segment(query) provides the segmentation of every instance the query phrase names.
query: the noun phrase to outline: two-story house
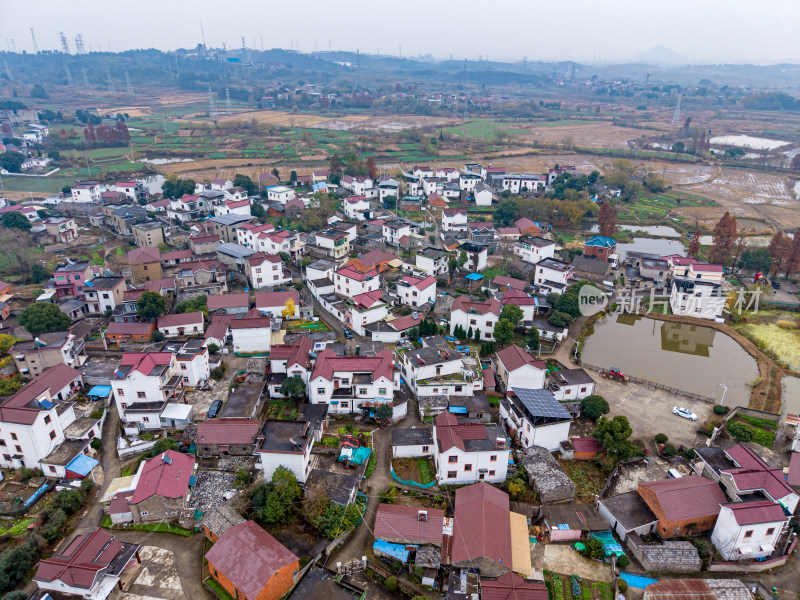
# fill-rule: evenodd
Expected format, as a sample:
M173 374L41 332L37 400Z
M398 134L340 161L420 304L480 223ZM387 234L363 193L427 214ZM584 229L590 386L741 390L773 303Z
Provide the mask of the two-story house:
M362 273L366 273L374 270L381 273L389 269L389 263L399 258L395 255L385 251L376 249L365 254L357 257L349 261L346 266L350 267Z
M380 278L377 271L371 271L364 273L358 271L350 267L344 267L334 272L334 276L333 280L336 292L345 296L350 297L369 292L379 290L380 286Z
M246 262L248 280L254 289L258 289L275 286L285 285L291 282L291 272L284 268L282 260L279 255L270 255L259 252L248 257Z
M415 257L415 268L420 271L428 275L436 277L448 274L449 270L448 264L449 256L447 252L433 247L426 247L416 253Z
M781 538L788 527L790 518L780 504L767 500L732 503L722 505L710 539L725 561L760 559L768 557L778 548Z
M78 234L76 225L74 219L66 217L51 217L44 220L43 223L48 234L54 241L54 243L67 243L77 238Z
M319 249L326 256L336 259L344 258L350 252L350 242L347 233L332 229L314 233L314 246Z
M294 199L296 196L295 192L292 188L278 185L266 189L267 193L267 199L272 202L278 202L285 205L290 200Z
M384 320L388 314L388 304L383 300L382 293L379 289L369 292L361 293L345 300L346 310L345 308L346 323L359 335L367 335L365 328L369 325Z
M595 256L603 261L608 262L610 256L616 253L617 243L613 238L597 235L585 242L583 252L584 256Z
M56 294L58 298L71 297L76 297L83 293L84 285L86 281L91 279L91 264L87 261L75 262L67 259L67 262L58 265L53 274L55 285Z
M221 204L214 206L215 215L232 214L247 216L251 216L251 201L246 198L237 200L233 199L225 201Z
M459 296L454 302L450 317L450 334L453 335L456 327L460 325L466 333L469 329L480 331L480 340L493 340L493 331L502 310L501 303L493 298L482 301L474 301L466 296Z
M128 288L125 278L121 277L96 277L90 281L87 281L84 286L84 292L87 308L89 313L105 313L108 311L114 311L118 306L122 306L124 299L124 293Z
M442 227L443 231L466 231L468 220L467 208L446 208L442 210Z
M459 354L440 336L423 337L421 348L410 349L396 356L402 372L404 381L417 398L443 396L473 396L476 391L483 389L482 372L474 359L470 368L466 365Z
M17 369L22 379L30 380L42 374L46 369L62 364L72 367L78 367L85 362L84 343L83 339L76 342L75 336L69 331L39 333L34 340L22 340L15 343L10 350L9 354L13 357Z
M482 481L490 483L500 483L506 480L510 452L503 429L499 426L467 421L459 421L456 416L448 412L442 412L434 418L434 459L437 470L437 480L440 484L449 485L467 484Z
M426 306L435 302L436 296L436 278L432 276L420 278L407 275L397 282L397 294L401 304L413 307L419 307Z
M374 183L372 178L365 176L354 176L344 175L341 180L341 185L345 190L349 190L356 196L365 195L367 190L373 187Z
M382 228L382 233L386 241L386 243L395 246L400 246L403 238L411 236L412 228L410 224L406 222L398 220L390 220L383 223Z
M313 427L309 421L301 420L288 421L284 420L267 420L261 429L257 451L265 481L270 481L274 473L280 466L292 471L298 482L305 483L311 471L311 452L314 444Z
M255 308L263 314L268 314L274 318L299 318L300 300L297 290L291 289L287 291L275 292L260 292L255 295ZM291 311L287 312L288 307L294 307Z
M509 392L517 388L536 389L544 388L547 367L545 361L536 359L517 345L511 345L496 353L497 375L503 385L504 389Z
M399 371L395 370L392 355L387 349L383 349L374 356L341 357L326 348L318 355L309 385L309 399L312 404L328 404L328 412L332 414L343 414L359 412L364 409L387 403L392 404L395 390L400 390Z
M458 248L458 252L466 254L467 262L463 265L463 269L479 272L486 268L487 264L489 247L488 245L469 241L461 244Z
M344 213L347 218L362 221L372 218L372 214L370 210L370 203L364 194L345 198L343 205Z
M569 440L569 434L572 418L568 411L558 402L550 390L517 388L510 396L500 401L500 419L507 429L510 438L514 439L524 448L539 446L552 452L560 449L561 443Z
M76 185L71 187L72 200L77 203L100 203L104 187L100 185L97 181L76 181Z
M160 415L168 403L184 403L185 385L177 361L176 355L171 352L127 352L122 355L120 366L114 373L111 383L116 406L122 422L143 429L161 429Z
M264 316L260 310L253 308L245 314L231 320L228 326L231 333L233 350L238 353L253 353L257 354L268 353L271 347L272 321L269 316ZM279 294L284 292L274 292Z
M525 237L517 242L513 249L514 254L520 257L521 260L533 264L538 263L548 258L553 258L555 253L555 242L539 237Z
M179 521L184 522L193 515L193 510L188 506L196 469L195 457L172 450L168 450L150 459L141 462L138 471L133 477L133 494L127 499L128 509L132 520L135 524Z
M544 293L549 293L554 292L559 294L564 293L573 275L573 270L570 264L554 258L548 258L536 263L535 282L539 290Z

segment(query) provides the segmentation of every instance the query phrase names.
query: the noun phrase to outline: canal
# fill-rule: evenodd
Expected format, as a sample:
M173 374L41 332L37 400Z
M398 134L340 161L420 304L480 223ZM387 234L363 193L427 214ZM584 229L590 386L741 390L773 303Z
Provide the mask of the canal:
M724 390L724 404L728 406L749 405L750 385L758 376L757 362L730 337L712 328L651 319L637 315L623 314L610 314L596 324L594 332L586 341L582 350L582 361L601 368L617 367L627 375L649 380L691 393L720 400Z

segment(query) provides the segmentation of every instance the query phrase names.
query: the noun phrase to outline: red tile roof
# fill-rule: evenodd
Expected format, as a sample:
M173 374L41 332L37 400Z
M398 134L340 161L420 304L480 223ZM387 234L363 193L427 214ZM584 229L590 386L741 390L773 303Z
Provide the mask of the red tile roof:
M321 377L326 380L331 381L335 372L352 373L373 373L373 381L385 376L389 381L393 381L393 360L391 352L384 348L373 357L340 357L331 350L325 349L318 355L312 376L312 380Z
M368 278L373 278L379 276L376 270L372 270L362 273L350 267L345 267L335 271L335 274L344 277L358 281L364 281Z
M496 229L500 235L520 235L520 230L516 227L501 227Z
M225 206L231 209L233 209L244 206L248 206L252 203L248 198L243 200L239 200L237 201L233 200L229 200L224 203Z
M216 322L212 322L207 328L205 333L204 338L205 339L223 340L227 334L229 327L229 323Z
M184 250L180 250L172 251L160 254L160 259L162 262L170 260L175 260L179 261L185 259L190 258L194 256L192 249L186 249Z
M288 550L267 532L253 521L247 521L227 529L206 555L206 559L238 589L247 598L257 598L261 592L278 570L299 561L298 557ZM286 592L291 585L291 578L286 585L286 590L277 590L279 596Z
M285 306L290 299L296 307L300 305L298 290L291 289L291 290L279 292L261 292L256 294L255 299L255 306L258 308L268 308Z
M518 346L512 345L498 352L497 355L509 372L513 371L527 365L533 366L535 368L542 370L546 369L546 364L544 360L537 360Z
M402 505L380 504L377 513L373 537L388 540L413 544L434 544L438 546L442 545L444 511L439 509L422 509L415 507ZM420 510L426 511L425 520L420 520Z
M366 196L362 195L357 195L359 196L353 196L345 198L345 201L351 204L355 204L364 201L366 201Z
M203 313L200 310L195 312L181 313L163 315L158 318L158 328L171 327L177 327L200 324L202 326L204 319Z
M161 255L158 249L154 248L137 248L130 251L127 255L128 264L148 264L162 261Z
M116 514L124 514L132 512L128 503L133 494L134 493L129 491L115 494L109 503L109 514L113 515Z
M457 447L462 451L466 451L464 440L483 440L487 438L485 423L461 423L452 413L445 411L436 416L434 420L436 439L439 446L439 451L444 452L453 447Z
M110 534L100 528L87 535L79 535L68 545L63 554L59 554L40 561L33 579L46 582L51 582L58 580L71 587L90 589L94 583L99 571L108 567L117 556L125 547L123 543L114 539Z
M548 595L547 588L544 584L526 581L515 573L509 572L494 580L481 578L481 600L548 600Z
M601 442L597 438L589 437L578 437L570 439L576 452L580 452L582 453L587 452L598 453L605 452Z
M222 420L208 420L198 424L196 442L199 444L203 443L208 444L248 444L253 443L256 435L260 429L260 424L258 420L242 419L226 419Z
M649 600L717 600L717 596L703 579L666 579L668 580L657 581L647 586L647 596Z
M383 303L382 296L382 292L378 289L373 291L364 293L353 296L352 299L355 303L357 308L369 308L379 303Z
M153 371L156 366L170 365L172 361L173 355L171 352L127 352L122 355L120 366L125 366L129 365L132 366L131 371L136 370L143 374L148 375Z
M459 296L455 301L453 305L452 312L460 310L466 313L470 313L474 310L476 314L479 314L483 315L491 313L499 317L501 310L501 305L499 301L493 298L485 301L472 301L466 296Z
M216 310L226 308L234 308L249 307L250 302L249 297L249 293L245 292L243 293L225 294L209 295L207 298L207 306L209 310Z
M382 250L374 250L366 254L365 254L358 259L365 267L370 268L384 261L390 261L398 258L396 255Z
M396 318L388 322L391 327L395 329L395 331L404 331L410 329L419 325L423 318L418 314L416 318L412 314Z
M458 215L462 214L466 216L467 214L467 208L447 208L442 211L443 215L452 216Z
M721 504L725 503L727 499L718 484L708 479L696 475L692 476L639 483L639 489L647 489L655 494L656 500L668 520L672 522L696 519L719 514Z
M497 275L492 281L493 284L506 287L520 291L525 289L529 285L526 281L503 275Z
M740 526L764 523L780 522L786 520L782 506L774 502L766 500L764 501L746 502L726 504L722 506L731 510L736 521Z
M511 570L512 562L509 499L508 494L484 482L480 482L455 490L454 533L452 552L452 563L458 563L481 557L486 557L506 566Z
M271 328L271 321L270 317L256 316L249 317L232 320L229 326L230 330L249 329L254 329Z
M130 503L137 504L148 498L156 495L168 498L185 498L188 492L190 479L195 463L195 458L172 450L168 450L145 462L141 469L138 482Z
M137 335L149 335L156 327L155 323L137 323L112 322L108 326L105 332L107 336L112 335L128 336Z
M252 266L258 266L263 264L267 262L275 264L279 264L283 262L279 255L274 255L266 254L261 252L257 252L248 258L248 264Z
M33 424L42 409L36 399L45 392L49 390L53 395L74 381L82 382L81 372L62 363L49 368L3 402L0 406L0 422L4 422L24 424Z
M741 468L722 470L730 475L739 491L763 490L769 494L773 499L777 500L791 494L797 494L787 482L781 469L771 467L766 463L755 452L739 443L725 453Z
M419 290L423 290L427 288L436 283L436 277L430 276L423 278L419 278L411 276L405 276L402 281L410 286L414 287Z
M790 486L800 487L800 452L793 452L790 461L787 482Z

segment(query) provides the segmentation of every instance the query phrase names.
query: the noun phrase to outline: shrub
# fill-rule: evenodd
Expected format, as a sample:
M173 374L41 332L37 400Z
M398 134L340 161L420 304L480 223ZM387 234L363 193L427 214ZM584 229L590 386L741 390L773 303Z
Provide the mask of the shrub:
M728 407L721 405L715 405L713 409L714 414L722 415L726 414L729 410Z
M398 587L398 582L397 577L391 576L386 579L384 583L387 589L391 592L397 591Z
M227 368L225 364L223 364L210 370L210 377L215 380L219 381L223 378Z
M151 341L156 343L164 341L165 337L164 333L158 330L154 330L151 336Z
M208 345L208 347L209 353L214 354L216 354L221 349L215 344L212 343Z
M623 593L628 590L628 585L625 580L620 579L618 582L618 586L619 592Z
M668 441L668 437L667 435L662 433L659 433L654 436L655 443L664 444Z
M626 568L630 563L630 559L626 556L622 556L618 557L617 561L617 565L621 568Z
M596 394L593 394L581 400L581 410L584 415L594 421L595 421L603 415L608 414L610 410L608 402L601 396Z
M677 456L678 452L674 445L670 444L666 444L664 448L662 453L663 455L668 457L672 457Z
M84 492L88 494L95 486L95 482L93 480L89 479L85 479L81 481L80 487Z
M99 419L102 418L103 414L103 410L101 409L97 409L99 410L92 411L92 413L90 413L90 417L95 419Z
M91 440L90 446L95 450L99 450L102 446L102 440L99 438L95 438Z

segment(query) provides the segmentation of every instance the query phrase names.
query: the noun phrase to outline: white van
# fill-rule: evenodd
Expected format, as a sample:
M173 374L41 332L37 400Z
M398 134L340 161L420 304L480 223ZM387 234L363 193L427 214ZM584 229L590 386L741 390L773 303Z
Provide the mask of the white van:
M668 469L667 474L669 478L680 478L682 477L681 473L677 470L673 468L669 468L671 469Z

